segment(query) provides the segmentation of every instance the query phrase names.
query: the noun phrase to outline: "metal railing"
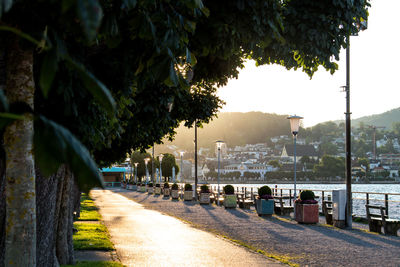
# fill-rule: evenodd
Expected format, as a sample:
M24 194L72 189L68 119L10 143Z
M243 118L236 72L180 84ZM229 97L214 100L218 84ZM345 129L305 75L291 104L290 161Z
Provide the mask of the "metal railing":
M383 205L386 207L387 213L390 218L400 219L400 193L389 193L367 192L363 192L356 191L352 192L353 206L353 215L360 217L366 217L366 212L365 205L368 204L379 205ZM296 189L296 195L299 196L301 191L306 190L312 190L317 197L316 199L319 203L320 210L322 213L322 201L326 200L331 201L332 199L332 190L310 189L306 189ZM288 196L287 201L289 205L293 205L293 198L294 188L285 188L271 187L274 196ZM254 197L258 195L257 191L260 186L250 186L245 185L241 186L236 186L235 189L236 192L244 193L244 197L253 199ZM216 192L217 186L211 185L211 189ZM223 186L220 186L221 193L223 189Z

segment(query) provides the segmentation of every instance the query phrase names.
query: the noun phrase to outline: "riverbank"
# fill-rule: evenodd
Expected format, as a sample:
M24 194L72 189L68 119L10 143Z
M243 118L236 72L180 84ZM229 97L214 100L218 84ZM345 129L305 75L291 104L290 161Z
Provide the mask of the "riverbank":
M215 205L200 205L195 202L172 201L164 197L119 189L111 190L120 194L141 204L146 208L156 210L168 215L173 216L187 222L194 227L217 234L270 256L282 259L301 266L309 265L315 266L396 266L400 261L400 256L398 252L400 248L400 238L396 237L373 234L360 229L344 230L322 225L306 225L298 224L287 217L274 216L269 218L259 218L254 211L238 209L227 210Z

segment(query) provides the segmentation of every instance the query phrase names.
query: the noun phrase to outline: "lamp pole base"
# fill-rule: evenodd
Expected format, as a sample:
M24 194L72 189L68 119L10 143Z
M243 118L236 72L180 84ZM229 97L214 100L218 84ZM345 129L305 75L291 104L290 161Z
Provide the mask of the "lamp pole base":
M339 228L344 229L346 227L346 223L345 220L333 220L333 226Z

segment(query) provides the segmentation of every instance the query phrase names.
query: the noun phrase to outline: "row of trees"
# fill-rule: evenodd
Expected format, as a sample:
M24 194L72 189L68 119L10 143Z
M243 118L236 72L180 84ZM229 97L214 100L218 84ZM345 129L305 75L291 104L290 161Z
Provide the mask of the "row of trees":
M177 176L180 170L178 165L176 163L175 156L166 152L162 160L162 165L157 157L155 158L154 163L154 168L160 169L160 164L163 177L166 177L170 181L173 175L172 169L175 168L175 177ZM141 179L146 176L146 165L144 159L149 158L150 159L147 166L148 174L152 177L152 162L153 160L150 154L146 153L141 153L140 151L136 151L131 154L130 161L132 167L137 162L137 176Z
M259 64L280 64L289 69L301 69L311 76L321 66L333 73L337 68L336 61L347 36L358 31L355 23L367 16L367 0L350 1L338 0L332 2L260 0L242 1L169 1L165 0L57 1L0 0L0 88L5 89L0 93L2 137L0 191L0 266L54 266L74 262L72 239L72 216L77 207L79 190L88 191L91 187L103 185L96 164L106 166L124 159L132 150L145 149L165 137L173 138L175 128L182 122L187 126L209 122L223 103L216 95L216 88L227 83L228 79L236 77L245 59L252 58Z

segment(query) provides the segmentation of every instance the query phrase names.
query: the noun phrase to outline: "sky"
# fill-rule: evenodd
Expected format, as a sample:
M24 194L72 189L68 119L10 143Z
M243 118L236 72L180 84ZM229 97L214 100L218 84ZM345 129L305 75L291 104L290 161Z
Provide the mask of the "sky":
M271 65L256 67L253 61L247 62L239 74L239 78L230 80L226 86L218 89L218 96L227 103L220 111L225 112L240 112L259 111L269 113L297 115L304 117L302 124L308 127L324 121L345 119L345 94L340 87L346 85L346 53L343 49L340 54L339 69L332 75L321 67L311 80L302 70L294 71L289 71L280 66ZM363 116L382 113L389 110L400 107L400 69L398 65L400 61L400 21L397 14L400 9L400 0L373 0L369 9L368 29L350 38L350 82L351 118L355 119Z

